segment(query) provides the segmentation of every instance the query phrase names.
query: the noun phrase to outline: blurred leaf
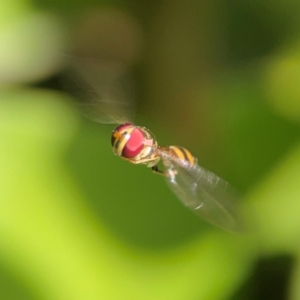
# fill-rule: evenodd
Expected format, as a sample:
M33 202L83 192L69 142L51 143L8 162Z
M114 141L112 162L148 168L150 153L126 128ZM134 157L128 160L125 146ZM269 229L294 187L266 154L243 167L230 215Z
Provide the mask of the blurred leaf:
M2 45L0 49L0 85L7 85L21 83L30 83L37 80L40 80L54 73L60 68L62 61L62 56L65 46L64 27L57 17L49 13L36 13L27 14L21 18L2 28L0 26L0 44Z
M299 123L300 121L300 88L299 90L300 82L300 65L299 46L297 42L297 45L293 45L289 47L283 52L275 56L275 55L267 61L264 69L262 73L263 78L262 83L269 104L276 112L289 120Z
M225 154L219 158L231 173L234 183L243 190L245 190L257 183L297 144L300 134L300 127L287 121L276 114L264 101L264 95L261 89L258 73L259 69L254 68L246 71L236 70L227 73L219 82L216 89L212 93L214 96L213 103L216 113L216 131L219 136L219 142L224 149Z
M298 246L298 241L300 226L299 212L300 208L300 192L298 176L300 169L300 147L296 146L286 157L273 171L265 180L260 183L258 187L249 197L249 210L254 211L258 224L259 235L261 239L260 242L264 250L270 253L287 252L294 251Z
M28 14L31 14L34 9L32 5L31 1L21 0L2 0L0 6L0 30L3 30L5 27L10 26L14 22L18 22L19 20L28 16Z

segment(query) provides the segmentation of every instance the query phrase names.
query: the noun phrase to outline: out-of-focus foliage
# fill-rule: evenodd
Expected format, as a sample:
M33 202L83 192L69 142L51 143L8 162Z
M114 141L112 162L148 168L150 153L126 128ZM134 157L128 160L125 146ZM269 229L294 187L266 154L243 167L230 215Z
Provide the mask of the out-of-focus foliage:
M300 6L298 1L160 1L41 1L3 0L0 6L0 299L179 299L300 299L299 281L300 191L299 181L300 167L300 99L299 20ZM134 74L138 102L137 123L149 127L162 145L179 144L189 148L198 158L200 164L227 179L241 191L244 217L249 223L250 230L246 235L235 236L211 227L185 209L168 189L163 179L142 166L131 165L112 155L109 141L112 127L95 123L83 118L73 107L73 99L60 89L57 79L67 60L65 54L69 52L84 56L92 55L105 60L113 60ZM261 274L254 270L264 258L270 271ZM281 264L279 257L288 257L288 264Z

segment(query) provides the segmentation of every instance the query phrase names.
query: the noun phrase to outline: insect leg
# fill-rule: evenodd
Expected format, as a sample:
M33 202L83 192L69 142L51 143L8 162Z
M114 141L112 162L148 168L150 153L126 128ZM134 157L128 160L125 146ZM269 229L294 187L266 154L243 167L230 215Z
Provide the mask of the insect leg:
M152 167L151 166L152 171L157 174L165 176L169 176L167 174L167 172L160 170L159 170L157 165L156 165Z

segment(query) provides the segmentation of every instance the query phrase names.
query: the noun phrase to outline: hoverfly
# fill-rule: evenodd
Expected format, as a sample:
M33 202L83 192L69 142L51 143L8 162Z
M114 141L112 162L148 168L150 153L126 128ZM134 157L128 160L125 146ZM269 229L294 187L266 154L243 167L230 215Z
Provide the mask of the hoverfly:
M72 77L78 79L76 85L80 86L80 90L85 89L83 102L79 103L81 110L88 118L101 123L114 123L119 125L112 131L111 142L113 152L122 159L134 164L143 164L152 169L153 172L164 176L171 189L182 203L196 214L212 224L226 231L237 233L243 232L242 223L237 213L237 193L228 183L213 173L199 166L197 159L185 148L178 146L163 147L159 146L153 133L145 127L137 126L133 124L131 115L134 110L133 98L128 93L132 91L132 82L128 76L128 69L119 63L97 60L70 57L72 66ZM157 164L161 161L164 166L164 170L159 169ZM127 89L127 95L123 89Z

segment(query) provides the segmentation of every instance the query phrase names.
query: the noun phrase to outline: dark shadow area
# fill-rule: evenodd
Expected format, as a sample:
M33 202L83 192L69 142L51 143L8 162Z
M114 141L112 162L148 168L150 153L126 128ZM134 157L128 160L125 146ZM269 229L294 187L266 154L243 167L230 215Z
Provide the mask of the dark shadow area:
M230 0L222 2L223 14L225 10L226 19L224 28L225 40L228 46L227 53L227 61L229 60L233 63L248 63L252 60L259 59L265 55L268 55L277 48L284 43L295 29L294 30L295 20L290 12L293 8L281 7L278 5L268 4L267 2L251 1L243 1Z
M233 300L247 299L264 300L284 300L288 299L288 293L289 287L290 277L294 264L294 258L286 255L267 258L262 258L257 262L251 277L249 279L244 285L236 294L232 299Z

